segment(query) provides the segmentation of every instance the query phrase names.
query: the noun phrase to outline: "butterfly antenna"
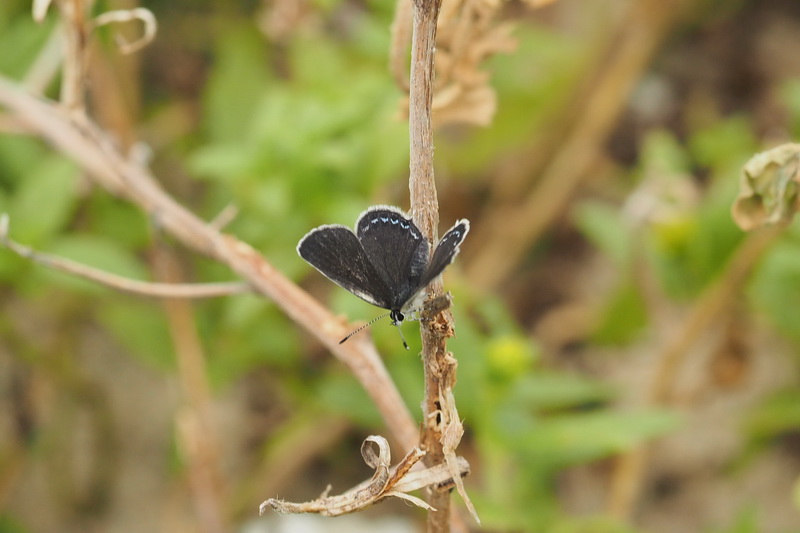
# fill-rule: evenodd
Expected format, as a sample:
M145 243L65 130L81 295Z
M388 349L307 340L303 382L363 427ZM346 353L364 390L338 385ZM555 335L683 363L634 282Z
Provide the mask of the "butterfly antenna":
M359 327L350 333L341 340L340 339L339 344L342 344L354 335L367 328L377 321L390 315L387 313L374 318L367 323ZM405 340L404 343L405 345Z
M395 325L397 326L401 339L406 350L410 349L406 341L402 332L401 326L401 322L397 322Z

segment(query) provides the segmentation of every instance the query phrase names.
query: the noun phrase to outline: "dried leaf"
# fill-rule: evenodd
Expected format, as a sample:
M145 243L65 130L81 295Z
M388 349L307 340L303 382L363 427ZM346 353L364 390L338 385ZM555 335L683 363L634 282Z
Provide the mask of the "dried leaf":
M135 8L127 10L116 10L105 12L97 16L94 20L94 26L99 27L104 25L128 22L133 21L140 21L143 26L143 31L141 36L132 42L128 42L118 34L115 38L118 46L123 54L131 54L143 48L151 42L155 37L157 29L157 22L155 17L151 11L145 8Z
M369 436L362 445L362 456L367 464L375 470L372 478L338 496L328 496L329 486L318 499L303 503L294 503L276 499L268 499L260 505L260 515L270 508L280 513L317 513L326 516L337 516L361 510L388 497L397 497L429 510L435 510L421 499L406 492L429 486L446 483L453 478L452 470L443 465L419 471L411 472L411 468L423 458L426 452L414 447L400 462L393 471L390 467L391 457L388 442L381 436ZM456 476L460 480L461 476L469 472L469 466L464 458L458 458ZM377 447L378 453L374 451L373 444Z
M511 36L514 26L509 23L495 23L497 15L506 0L444 0L439 14L436 45L436 83L433 102L433 119L436 126L454 123L462 123L486 126L491 122L496 110L496 91L489 85L490 75L481 69L482 64L493 55L513 51L516 47L516 42ZM405 78L398 74L400 63L399 59L406 50L411 33L404 27L411 23L407 11L398 9L393 27L393 38L391 54L393 71L398 84L403 85ZM405 118L408 114L408 98L401 100L401 113Z
M494 116L497 105L497 99L495 90L487 86L478 87L468 90L455 86L451 88L457 90L457 96L448 100L447 89L434 95L433 108L433 121L436 126L459 123L471 124L481 126L488 126Z
M441 441L446 464L457 491L465 503L470 513L479 525L480 519L466 491L460 474L461 466L455 451L464 433L463 425L458 415L454 396L450 387L444 390L440 389L441 417L443 427Z
M798 183L800 183L800 144L788 143L756 155L744 165L740 181L740 192L732 207L732 217L742 230L747 231L766 225L789 222L800 207L800 195L798 195Z

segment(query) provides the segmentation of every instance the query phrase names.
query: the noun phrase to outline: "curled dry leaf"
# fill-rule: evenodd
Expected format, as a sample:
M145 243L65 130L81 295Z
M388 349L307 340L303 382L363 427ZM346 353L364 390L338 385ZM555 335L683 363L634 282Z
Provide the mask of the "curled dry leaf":
M735 222L742 230L747 231L766 225L789 222L800 207L800 195L798 195L798 183L800 183L800 144L788 143L756 155L744 165L741 177L739 194L732 207L732 215Z
M308 502L300 503L287 502L279 499L268 499L260 505L260 515L270 508L282 514L293 513L317 513L326 516L337 516L359 511L388 497L397 497L429 510L435 510L422 500L408 492L432 485L446 484L453 479L453 475L445 464L412 473L411 469L426 453L418 448L413 448L394 469L390 468L391 457L388 442L385 438L378 436L368 436L362 445L361 452L366 463L375 470L371 479L364 482L340 495L328 496L329 486L319 498ZM469 472L469 465L463 458L459 458L458 480ZM378 448L376 455L373 445Z
M131 54L141 49L151 42L155 37L157 29L157 22L155 17L150 10L143 8L135 8L127 10L116 10L105 12L97 16L94 20L94 27L98 27L114 23L121 23L133 21L138 21L142 23L143 27L143 31L141 36L132 42L128 42L118 34L116 37L117 44L123 54Z

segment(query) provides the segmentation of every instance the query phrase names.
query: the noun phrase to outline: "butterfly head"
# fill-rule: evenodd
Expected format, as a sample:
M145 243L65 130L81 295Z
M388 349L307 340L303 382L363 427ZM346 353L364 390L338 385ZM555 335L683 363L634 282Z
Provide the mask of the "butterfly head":
M405 315L399 310L391 310L389 315L392 321L392 325L397 325L397 326L405 320Z

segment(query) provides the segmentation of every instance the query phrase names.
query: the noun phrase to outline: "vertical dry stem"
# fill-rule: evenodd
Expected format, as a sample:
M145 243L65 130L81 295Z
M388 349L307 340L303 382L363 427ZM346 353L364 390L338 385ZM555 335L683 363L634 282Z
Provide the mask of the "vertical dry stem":
M410 149L410 175L409 182L411 211L414 221L431 242L436 241L438 222L438 201L434 178L433 159L432 107L436 26L442 0L413 0L413 30L411 60L409 107ZM451 365L446 363L445 336L439 332L449 330L450 316L447 312L431 323L421 322L421 327L425 388L425 396L423 405L424 419L421 440L422 447L427 453L425 460L429 467L445 462L440 424L435 423L441 409L440 397L442 389L453 383L445 383L454 379L454 372L449 372ZM450 500L449 493L432 491L428 496L428 501L437 511L428 513L428 533L449 531ZM440 296L443 289L440 280L428 286L428 297ZM444 373L453 378L446 379Z
M178 440L186 459L195 508L200 519L198 524L204 533L222 533L229 529L224 512L225 490L220 464L219 448L212 423L212 398L203 348L194 319L192 303L184 299L164 299L164 307L177 358L184 403L177 416ZM171 250L156 246L154 256L154 268L156 276L167 282L180 282L183 276Z

